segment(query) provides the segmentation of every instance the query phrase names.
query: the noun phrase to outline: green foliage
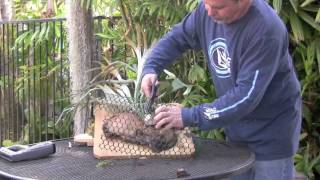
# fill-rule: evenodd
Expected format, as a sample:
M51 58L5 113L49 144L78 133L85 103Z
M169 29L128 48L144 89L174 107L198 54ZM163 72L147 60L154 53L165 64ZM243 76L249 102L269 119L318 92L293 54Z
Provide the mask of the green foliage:
M310 180L315 180L315 176L314 172L319 172L320 168L320 154L313 154L312 155L313 151L310 147L309 142L306 147L304 147L300 148L299 153L295 155L296 169L297 171L302 172L307 175Z
M22 0L15 0L13 1L15 12L15 18L18 19L32 19L41 17L41 12L44 11L45 5L40 1L42 0L32 0L28 1Z
M1 27L6 27L11 28L6 37L10 43L7 46L1 47L15 58L7 57L7 59L14 63L16 70L14 85L15 101L19 102L23 108L23 134L21 140L27 143L42 141L48 138L51 139L68 137L70 133L70 121L66 121L65 124L61 124L55 125L56 115L61 109L69 104L69 100L66 98L68 91L68 62L65 54L66 42L62 41L66 39L66 34L63 27L59 21L44 23L20 23L16 26L6 25ZM15 9L15 18L24 20L41 18L46 10L47 6L46 2L41 0L34 0L30 1L20 0L13 1ZM60 15L64 8L63 1L55 0L54 7L56 10L56 16ZM6 82L8 86L9 76L0 77L0 83ZM51 109L53 114L46 114L45 109ZM45 101L48 105L44 105ZM0 86L4 88L8 87Z
M50 118L47 122L46 117L41 116L33 107L29 107L31 108L25 110L25 116L27 120L27 122L24 126L23 133L24 131L22 142L26 143L35 142L39 142L43 141L47 139L57 139L66 138L70 136L72 127L72 123L71 118L65 117L65 119L67 120L56 123L53 119ZM63 106L66 107L67 105Z
M102 160L104 161L100 161L96 166L98 168L106 168L113 165L113 163L111 161L107 160Z
M303 104L303 109L302 138L300 142L300 148L295 157L295 161L297 170L305 173L310 179L314 179L316 173L319 177L320 171L319 165L320 153L320 121L319 117L320 111L320 44L320 29L319 18L320 6L319 1L313 0L291 0L287 1L281 0L273 0L271 3L287 25L290 35L290 46L293 57L293 59L302 88Z
M15 12L15 16L14 18L18 20L34 19L45 18L49 18L44 16L47 11L47 2L42 0L14 0L12 1ZM53 5L53 11L56 13L52 14L52 15L56 17L64 17L65 15L65 7L64 0L53 0L54 4Z
M189 12L195 8L199 1L186 0L178 1L146 0L136 1L128 1L124 0L118 2L118 8L122 15L122 20L114 30L108 30L108 34L101 35L106 39L111 40L119 47L124 46L119 41L121 34L126 34L128 38L122 38L122 40L138 41L139 45L139 37L135 31L139 26L146 34L145 44L148 48L153 41L158 39L174 25L178 22ZM158 97L164 102L176 102L180 103L184 106L193 106L203 103L212 102L215 97L214 86L210 83L206 83L211 81L209 74L206 68L206 64L202 54L198 52L190 51L181 58L182 60L169 70L171 71L166 70L162 77L160 93L162 94ZM200 136L209 138L222 139L224 138L223 129L218 129L207 132L197 132ZM132 71L130 70L126 70L131 77ZM126 29L120 29L122 25ZM126 56L132 56L128 52ZM116 55L113 59L118 59ZM179 8L179 12L175 10Z
M195 64L196 65L192 65L189 72L188 76L188 80L192 83L195 83L201 81L205 81L206 83L207 79L207 78L205 70L201 67L199 65Z
M189 11L191 6L195 7L196 3L192 1L178 1L174 2L170 1L150 0L146 1L130 1L128 0L112 1L111 0L106 3L112 6L113 12L118 15L119 11L122 18L112 25L112 29L108 26L103 28L103 33L99 33L97 36L103 39L106 43L107 48L111 49L109 42L112 42L114 52L110 55L107 50L105 56L107 64L112 64L112 62L120 61L126 64L123 68L124 68L126 78L132 79L136 79L134 87L134 99L140 99L140 78L142 67L149 50L153 43L163 35L174 24L183 18L185 14ZM177 79L172 79L172 86L173 90L170 92L174 92L185 87L187 87L184 94L189 94L193 86L185 84L181 81ZM195 73L200 72L199 67ZM175 11L178 7L181 11ZM118 72L122 72L121 68ZM123 54L127 55L124 58Z
M14 141L7 139L6 139L2 141L2 145L3 147L7 147L19 144L20 145L26 144L26 142L20 141Z
M8 147L14 145L15 143L10 140L3 140L2 145L3 143L3 147Z
M225 135L223 129L215 129L207 131L199 131L196 127L193 131L193 133L197 134L200 137L212 139L219 140L225 140Z

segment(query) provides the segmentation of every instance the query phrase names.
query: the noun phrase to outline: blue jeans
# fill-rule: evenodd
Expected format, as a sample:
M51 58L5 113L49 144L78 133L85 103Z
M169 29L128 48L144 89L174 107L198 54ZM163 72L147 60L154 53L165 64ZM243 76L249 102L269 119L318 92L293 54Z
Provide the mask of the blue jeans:
M290 158L282 159L267 161L255 161L255 162L252 168L246 172L237 176L231 177L230 180L293 180L295 171L294 166L293 158L291 156Z

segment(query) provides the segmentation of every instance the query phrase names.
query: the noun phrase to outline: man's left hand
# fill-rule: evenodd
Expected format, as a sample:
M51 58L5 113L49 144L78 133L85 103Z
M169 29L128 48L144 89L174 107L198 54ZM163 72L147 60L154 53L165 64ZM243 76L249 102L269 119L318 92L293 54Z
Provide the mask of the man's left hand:
M154 126L158 129L161 128L168 129L175 128L179 129L183 128L183 123L182 119L181 112L182 107L177 105L165 105L158 107L155 111L154 122L156 125Z

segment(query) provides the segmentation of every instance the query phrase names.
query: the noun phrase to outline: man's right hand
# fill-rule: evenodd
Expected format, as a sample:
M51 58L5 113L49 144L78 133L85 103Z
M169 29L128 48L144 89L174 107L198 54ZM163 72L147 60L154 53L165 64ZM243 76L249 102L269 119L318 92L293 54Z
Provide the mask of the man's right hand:
M153 82L154 84L158 79L156 74L145 74L141 82L141 90L144 95L149 98L151 97L152 86Z

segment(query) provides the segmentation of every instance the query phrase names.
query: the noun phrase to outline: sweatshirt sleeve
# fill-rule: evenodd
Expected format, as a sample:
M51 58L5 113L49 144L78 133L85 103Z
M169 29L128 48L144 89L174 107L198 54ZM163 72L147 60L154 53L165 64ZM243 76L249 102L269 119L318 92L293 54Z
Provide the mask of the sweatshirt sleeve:
M167 66L173 63L176 59L182 55L182 53L189 49L200 49L199 39L196 27L200 27L198 25L199 21L197 21L200 12L199 9L202 3L200 3L196 10L189 14L179 23L173 27L171 31L170 31L163 37L159 41L152 50L144 65L142 76L146 74L154 73L159 75Z
M262 37L254 42L250 43L242 55L239 60L240 64L236 80L235 86L220 97L211 103L202 104L200 105L182 109L182 117L184 126L198 126L200 129L205 130L215 128L223 127L246 116L258 106L278 68L280 62L287 53L283 53L287 50L287 42L276 39L272 39L267 37Z

